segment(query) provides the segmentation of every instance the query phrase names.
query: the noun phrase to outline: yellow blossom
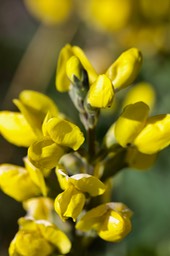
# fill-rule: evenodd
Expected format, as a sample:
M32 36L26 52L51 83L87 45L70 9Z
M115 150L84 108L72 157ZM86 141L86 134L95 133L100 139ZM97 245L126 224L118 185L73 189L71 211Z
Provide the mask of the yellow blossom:
M133 144L137 147L140 152L148 154L153 154L163 149L169 145L170 143L170 128L169 130L170 124L170 114L161 114L163 115L159 115L148 118L147 122L146 122L145 126L135 139Z
M153 108L155 102L155 98L156 98L155 92L152 85L146 82L140 82L132 87L126 95L124 100L122 108L123 108L127 105L136 103L137 102L141 101L148 105L150 109L154 109Z
M23 202L23 206L24 208L27 212L27 216L29 216L35 219L39 219L50 220L52 219L53 201L51 198L45 197L37 197L35 198L31 198Z
M128 0L99 0L101 1L95 0L88 0L84 2L86 3L80 3L80 13L90 25L93 25L98 28L101 29L111 32L116 30L116 31L124 27L127 23L130 16L131 10L131 2Z
M132 144L136 136L137 136L144 126L147 119L148 118L149 108L145 103L141 102L136 102L138 103L131 104L125 107L125 108L122 113L118 119L115 124L115 135L116 139L122 147L125 147Z
M72 10L73 5L73 1L71 0L61 0L63 1L57 0L35 0L37 1L31 0L24 0L26 6L32 15L33 15L42 22L48 25L52 25L59 24L63 22L68 19Z
M142 61L142 56L140 51L136 48L132 48L122 53L119 57L109 68L106 73L106 74L112 81L115 90L119 90L124 88L130 85L135 79L138 74L141 67Z
M44 131L43 131L45 136L49 136L54 142L62 146L69 147L73 149L74 150L76 150L83 144L84 140L84 136L82 132L80 131L79 127L74 124L73 123L66 120L59 118L55 117L50 119L44 125Z
M86 200L85 193L87 193L91 196L97 196L103 194L105 191L105 186L100 180L93 176L86 174L77 174L70 177L64 172L63 173L63 169L60 165L56 170L56 171L61 188L65 190L56 197L54 205L57 213L58 213L62 220L65 220L70 217L75 221L82 210L84 206Z
M123 112L116 122L114 127L115 137L118 142L122 147L135 146L137 150L144 154L148 154L151 155L156 153L168 146L170 143L170 128L169 130L170 122L170 114L164 114L148 117L148 112L149 108L145 103L141 102L136 103L132 104L126 106Z
M50 113L52 117L53 116L58 116L59 114L58 109L54 102L47 96L41 93L34 91L29 90L25 90L20 93L19 98L20 99L14 99L13 101L15 104L19 109L31 127L34 132L37 136L41 136L42 134L42 126L45 116L46 118L47 113Z
M57 144L48 137L42 137L42 138L33 143L28 149L28 157L31 163L36 167L42 169L51 169L56 166L59 160L65 153L65 149L59 145Z
M74 56L78 58L80 62L84 69L88 72L88 76L90 83L94 82L97 76L96 72L91 64L88 60L84 53L80 48L76 46L72 46L68 44L64 47L63 47L60 53L57 66L56 79L56 87L58 91L63 92L68 91L70 88L70 81L67 76L66 71L66 65L67 67L67 72L69 75L69 77L73 77L71 75L70 73L69 66L67 66L67 62L68 62L70 58ZM76 75L77 74L72 74L72 75ZM71 69L72 71L72 67L70 67Z
M27 147L31 144L36 140L36 136L32 130L29 124L26 120L24 116L20 113L7 111L1 111L0 114L0 134L9 142L16 145L16 146L20 146Z
M76 150L83 144L84 140L84 136L82 132L80 131L79 127L68 121L61 118L53 117L54 118L45 119L45 121L42 127L43 136L31 145L28 150L28 157L32 164L38 168L43 169L51 169L56 166L59 160L68 150L68 148L73 148L71 149Z
M0 189L5 193L13 198L18 201L23 201L32 197L33 197L37 196L41 194L41 188L37 186L37 184L33 182L33 181L30 176L28 171L25 168L18 166L10 164L3 164L1 165L0 166Z
M47 256L49 255L56 250L60 253L65 254L66 254L70 251L71 247L71 243L67 236L54 225L49 222L50 221L44 220L34 220L30 218L20 218L19 221L19 230L12 241L9 248L9 256L22 255L38 256L37 255Z
M105 75L99 75L95 82L91 85L89 91L87 100L90 105L97 108L105 108L111 106L114 98L114 89L111 80Z
M111 242L116 242L122 240L131 230L131 223L130 218L132 214L132 213L127 207L127 206L121 203L107 203L98 206L90 210L78 221L76 225L76 229L86 232L90 230L95 230L100 237L105 240Z
M25 90L20 93L19 98L14 100L14 102L22 113L17 112L3 111L0 112L0 134L6 139L10 142L18 146L29 147L32 143L36 141L37 137L42 137L42 124L48 112L52 116L58 116L59 114L57 107L53 101L47 96L41 93L34 91L29 90Z

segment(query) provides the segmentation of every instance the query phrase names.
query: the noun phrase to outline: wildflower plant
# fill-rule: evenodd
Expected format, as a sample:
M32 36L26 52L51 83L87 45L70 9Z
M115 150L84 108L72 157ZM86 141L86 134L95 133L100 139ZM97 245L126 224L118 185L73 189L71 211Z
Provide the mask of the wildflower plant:
M114 100L121 90L131 85L138 75L142 62L142 54L138 49L132 48L122 53L114 63L102 75L97 73L81 49L76 46L67 45L60 51L56 74L56 89L61 92L68 92L73 103L79 114L84 130L59 111L55 103L47 96L39 92L27 90L21 92L18 99L14 99L14 104L19 108L18 112L0 111L0 133L6 140L15 145L28 148L27 154L24 158L24 167L5 163L0 165L0 187L2 191L22 204L27 213L18 220L19 230L10 244L9 251L9 256L60 255L86 255L93 240L99 237L107 242L118 242L125 238L131 230L132 226L131 222L132 212L123 202L111 202L111 190L109 180L124 168L133 167L143 170L151 166L156 159L159 152L170 144L170 114L165 114L150 116L149 112L153 105L154 99L154 92L151 86L144 82L137 85L131 89L123 103L122 112L106 133L101 144L96 137L96 130L101 110L112 106ZM55 189L50 184L49 179L54 179Z

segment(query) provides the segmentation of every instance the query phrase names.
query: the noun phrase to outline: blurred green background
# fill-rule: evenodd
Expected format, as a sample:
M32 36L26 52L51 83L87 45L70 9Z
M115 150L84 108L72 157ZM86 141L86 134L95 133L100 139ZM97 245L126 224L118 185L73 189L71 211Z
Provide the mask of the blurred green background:
M140 1L128 0L131 10L123 25L111 29L94 22L95 16L90 20L88 15L82 18L85 9L80 5L81 1L75 0L69 17L59 24L51 25L42 23L30 14L22 0L1 0L0 15L0 103L1 110L17 110L12 103L12 99L18 96L19 92L24 89L31 89L45 92L55 100L59 108L77 123L79 123L78 116L71 102L66 94L59 94L55 89L55 72L59 50L67 43L76 44L84 49L91 61L99 72L105 70L121 52L132 46L138 47L142 50L144 57L143 66L137 81L146 81L151 83L156 90L157 100L153 113L170 113L170 28L170 1ZM136 256L170 256L170 250L170 156L170 147L161 152L155 165L149 171L142 171L126 169L116 176L114 180L113 201L121 201L128 205L134 212L133 220L133 229L131 233L123 242L116 244L101 242L101 252L97 251L97 255ZM0 192L0 255L5 256L10 242L17 231L17 219L24 215L24 211L19 203ZM15 147L0 137L0 163L22 164L22 157L26 154L26 150ZM99 141L107 130L109 126L115 119L114 112L101 115L98 130ZM120 5L119 14L124 16ZM113 17L116 12L116 6L113 12ZM123 0L122 6L126 5Z

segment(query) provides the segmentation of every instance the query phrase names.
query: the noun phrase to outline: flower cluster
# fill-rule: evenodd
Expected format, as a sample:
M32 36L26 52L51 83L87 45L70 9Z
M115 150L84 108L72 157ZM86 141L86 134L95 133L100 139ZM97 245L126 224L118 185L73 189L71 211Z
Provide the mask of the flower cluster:
M132 48L121 54L107 70L103 75L97 73L81 49L76 46L67 45L61 50L58 62L56 76L56 88L61 92L68 92L78 112L85 129L81 132L80 127L73 123L60 112L51 98L39 92L27 90L21 92L18 99L14 99L14 104L19 108L18 112L0 111L0 133L6 140L15 145L28 148L27 154L24 158L24 167L6 163L0 165L0 187L2 191L22 204L27 213L25 217L18 219L19 230L9 246L9 256L41 255L48 256L54 252L58 255L70 253L77 255L73 241L75 237L83 238L85 236L92 240L97 236L108 242L116 242L122 240L131 230L131 221L132 211L122 202L112 202L105 195L109 193L108 179L125 167L134 167L140 169L146 169L153 164L159 151L170 145L170 114L149 116L149 111L154 103L154 92L151 85L143 82L135 86L127 95L122 107L122 112L119 117L108 130L100 146L95 137L95 130L101 109L110 107L119 91L132 84L139 72L142 61L142 55L138 49ZM54 185L49 185L52 178Z
M165 1L157 0L156 6L154 0L147 1L143 0L135 1L137 0L88 0L84 1L78 0L62 0L64 1L56 0L36 0L38 1L30 0L24 0L25 5L32 15L46 25L58 25L71 20L70 18L78 17L90 27L92 27L98 31L103 31L117 37L118 47L130 47L133 45L139 46L147 55L154 54L159 51L170 51L168 42L170 41L168 37L170 26L170 19L169 0L163 0Z

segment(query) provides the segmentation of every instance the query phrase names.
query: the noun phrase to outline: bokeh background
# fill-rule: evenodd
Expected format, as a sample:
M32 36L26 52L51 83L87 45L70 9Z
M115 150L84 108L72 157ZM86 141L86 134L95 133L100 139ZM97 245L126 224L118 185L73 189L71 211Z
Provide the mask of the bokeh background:
M98 72L102 72L124 51L130 47L137 47L142 51L144 58L142 69L136 81L146 81L152 84L156 93L156 103L152 113L170 113L170 0L163 0L85 0L45 1L25 0L1 0L0 9L0 104L1 110L17 110L11 100L17 97L20 91L24 89L31 89L45 92L55 100L59 108L77 123L79 123L78 116L71 102L66 94L59 94L55 89L55 73L59 51L67 43L80 46L86 53ZM146 171L126 169L116 176L113 182L114 186L112 197L113 201L121 201L128 205L134 212L133 220L133 229L130 235L122 242L117 244L101 243L100 253L98 250L98 243L94 249L94 256L96 249L97 255L142 256L170 256L170 147L161 152L154 166ZM17 219L25 214L22 205L0 192L0 255L4 256L8 255L7 249L17 230ZM22 158L26 153L25 149L15 147L0 137L0 163L22 164ZM119 110L119 103L127 90L123 91L116 106L118 112L111 111L103 113L99 123L97 136L100 141L110 124L114 121ZM56 8L48 8L48 2L59 2ZM42 10L35 6L35 2L44 2Z

